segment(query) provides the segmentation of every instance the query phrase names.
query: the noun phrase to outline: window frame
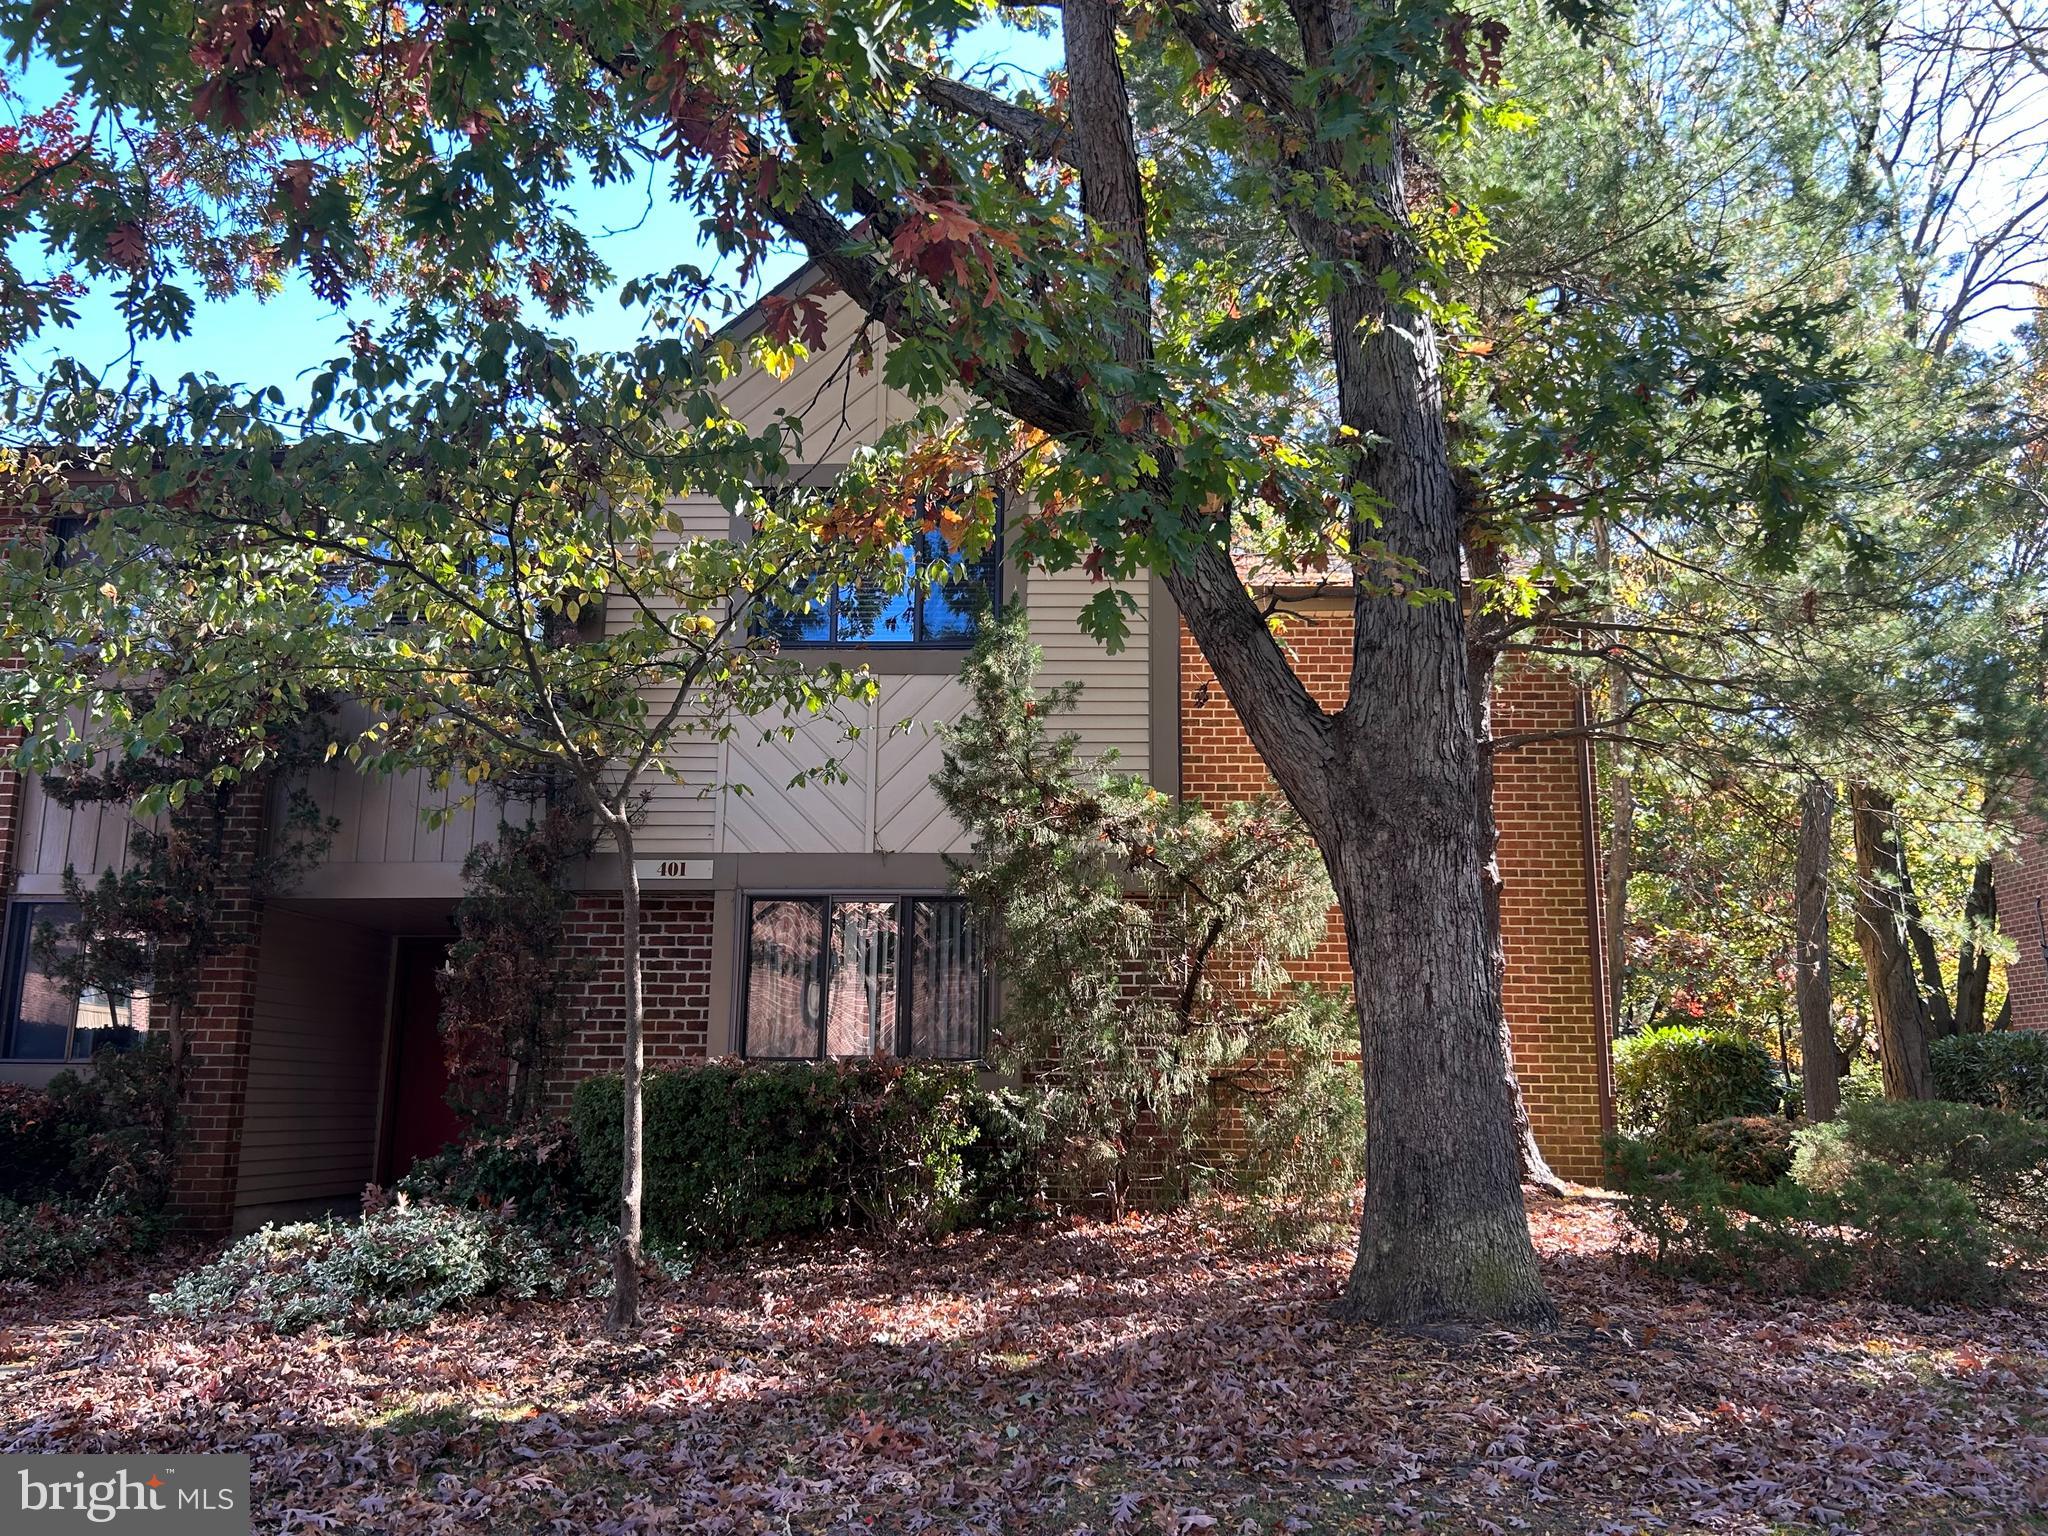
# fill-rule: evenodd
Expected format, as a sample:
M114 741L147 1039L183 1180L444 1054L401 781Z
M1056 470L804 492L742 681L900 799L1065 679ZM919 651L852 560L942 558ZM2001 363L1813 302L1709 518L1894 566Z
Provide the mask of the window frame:
M743 892L735 1037L739 1058L752 1063L801 1062L817 1063L864 1058L832 1055L826 1051L831 1015L833 909L836 904L888 904L894 909L896 926L895 1017L888 1055L895 1060L949 1063L981 1063L986 1057L992 1008L992 978L983 941L976 934L976 1038L970 1055L911 1055L908 1049L913 1038L912 1003L915 992L908 970L916 903L950 903L966 910L968 902L954 892L931 889L871 892L844 889L808 890ZM753 937L755 908L763 903L804 903L823 908L821 949L816 966L820 987L815 1053L797 1056L760 1054L751 1050L748 1038L753 977Z
M964 652L972 648L982 634L982 623L978 618L968 634L955 638L927 638L925 601L934 587L919 587L914 571L907 571L904 590L912 597L912 633L910 639L841 638L838 631L842 587L835 585L821 606L826 618L826 637L813 639L790 635L778 619L809 620L820 610L812 608L796 615L779 615L771 610L758 615L756 629L774 636L781 648L811 651L849 651L900 654L919 652ZM1001 612L1006 588L1005 499L1000 491L995 493L995 524L990 544L981 557L989 566L984 581L956 584L982 593L988 600L988 614Z
M0 925L0 1063L37 1066L76 1067L91 1060L91 1054L76 1054L83 1000L74 1000L61 1056L19 1055L15 1049L15 1036L32 953L33 935L45 909L67 910L76 916L76 903L56 897L22 897L6 902ZM148 1031L130 1029L131 1041L139 1043Z

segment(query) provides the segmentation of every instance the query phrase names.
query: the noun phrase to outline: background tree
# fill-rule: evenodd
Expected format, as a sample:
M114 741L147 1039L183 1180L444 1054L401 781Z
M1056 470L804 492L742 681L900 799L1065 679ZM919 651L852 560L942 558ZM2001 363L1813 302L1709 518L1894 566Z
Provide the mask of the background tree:
M1552 125L1512 161L1500 139L1468 140L1469 174L1516 188L1489 225L1499 248L1475 272L1471 300L1485 339L1463 405L1509 609L1505 650L1533 643L1569 663L1575 635L1600 639L1581 667L1603 696L1590 729L1610 746L1612 896L1627 893L1639 764L1656 757L1679 805L1780 804L1779 780L1860 782L1915 809L1900 834L1901 878L1908 827L1938 863L1973 824L1978 872L1939 923L1912 925L1902 903L1869 893L1894 919L1869 936L1941 1017L1936 928L1960 971L1959 1016L1992 1012L1990 865L2044 740L2031 674L2042 608L2039 497L2028 468L2040 421L2021 386L2026 360L1986 327L2021 303L2042 269L2039 130L2026 56L2040 25L2028 7L1675 7L1635 12L1590 52L1524 13L1503 58L1527 105ZM1691 410L1659 381L1714 376L1730 353L1713 334L1758 323L1755 351L1770 352L1805 334L1825 361L1807 377L1827 446L1806 472L1785 452L1798 412L1764 410L1745 479L1729 424ZM1788 499L1823 531L1796 554L1725 535L1768 525ZM1681 923L1739 955L1756 906ZM1676 348L1677 368L1646 361L1655 347Z

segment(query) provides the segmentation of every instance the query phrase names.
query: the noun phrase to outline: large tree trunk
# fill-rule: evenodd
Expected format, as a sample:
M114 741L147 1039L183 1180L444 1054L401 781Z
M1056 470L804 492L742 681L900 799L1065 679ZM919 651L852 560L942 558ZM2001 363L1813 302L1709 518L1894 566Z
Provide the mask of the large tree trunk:
M1832 982L1828 908L1833 819L1837 797L1831 784L1814 778L1802 793L1795 876L1796 932L1796 990L1800 1027L1803 1090L1806 1117L1814 1123L1833 1119L1839 1108L1839 1060L1832 1022Z
M1359 1010L1368 1130L1362 1239L1344 1309L1354 1317L1397 1326L1466 1319L1547 1323L1554 1317L1537 1271L1521 1194L1497 969L1491 962L1484 892L1479 779L1462 608L1448 597L1418 605L1365 579L1355 585L1353 660L1345 709L1327 717L1288 667L1225 548L1206 538L1165 579L1261 756L1317 837L1342 909ZM1358 193L1378 206L1358 228L1335 225L1311 207L1294 210L1294 230L1311 255L1339 264L1328 310L1340 419L1359 434L1350 529L1355 550L1380 542L1438 593L1457 591L1459 532L1434 331L1425 315L1390 298L1381 269L1402 289L1416 260L1406 229L1401 145L1392 142L1366 168ZM1082 211L1113 243L1127 279L1113 348L1120 362L1150 359L1143 191L1108 0L1070 0L1061 13ZM1296 12L1310 65L1326 69L1358 22L1348 6ZM1310 148L1331 175L1338 146Z
M640 889L635 862L635 847L629 819L623 814L610 821L621 866L623 986L624 990L623 1145L618 1238L613 1253L613 1296L607 1327L619 1334L638 1327L642 1250L643 1174L642 1080L644 1059Z
M1888 1098L1925 1100L1934 1097L1929 1052L1930 1019L1915 973L1911 931L1917 920L1892 797L1866 783L1854 782L1849 788L1857 869L1857 932L1867 971L1885 1093Z
M1986 1011L1992 956L1980 936L1988 936L1996 929L1997 903L1993 866L1989 859L1980 859L1975 866L1964 912L1966 931L1959 951L1953 1024L1957 1034L1983 1033L1988 1025Z
M1482 888L1487 910L1488 961L1499 979L1503 997L1500 1030L1522 1182L1554 1196L1568 1195L1571 1187L1552 1170L1535 1138L1532 1122L1514 1065L1512 1028L1504 1007L1506 958L1501 923L1501 899L1504 882L1499 863L1499 831L1494 808L1495 754L1493 746L1494 683L1507 637L1505 621L1498 615L1480 613L1470 601L1471 591L1479 582L1499 574L1498 543L1483 526L1470 483L1460 481L1461 523L1469 583L1465 597L1470 615L1467 651L1469 686L1479 758L1480 843L1483 850Z

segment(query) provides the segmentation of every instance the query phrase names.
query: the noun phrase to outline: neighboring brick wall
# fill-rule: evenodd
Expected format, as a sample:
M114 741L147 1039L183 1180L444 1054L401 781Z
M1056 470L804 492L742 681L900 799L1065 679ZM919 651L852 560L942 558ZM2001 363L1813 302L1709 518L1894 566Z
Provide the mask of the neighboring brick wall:
M643 894L642 929L645 1064L650 1069L670 1067L708 1054L711 967L713 963L713 898L706 893ZM587 1077L620 1071L624 1046L624 992L622 898L614 894L586 892L579 896L568 947L573 954L595 959L597 973L578 985L577 1014L550 1091L551 1106L566 1110L576 1083Z
M2048 960L2044 960L2040 916L2048 910L2048 847L2044 847L2042 825L2029 819L2022 840L2009 859L2001 859L1995 868L1995 885L2000 929L2018 952L2004 965L2014 1028L2048 1029Z
M1539 1144L1560 1175L1589 1183L1602 1176L1604 1042L1600 1039L1592 942L1596 918L1588 904L1578 746L1567 741L1522 747L1497 757L1495 798L1503 882L1502 921L1506 960L1504 1002L1512 1033L1516 1065ZM1272 791L1271 779L1184 623L1181 634L1182 792L1216 804ZM1350 665L1351 636L1349 615L1333 606L1290 626L1284 637L1297 675L1326 709L1342 704ZM1561 674L1525 668L1506 676L1495 700L1497 735L1571 727L1574 721L1574 685ZM1340 919L1333 908L1326 938L1314 953L1291 969L1303 978L1334 987L1349 986L1350 974Z
M1594 951L1597 887L1587 883L1585 807L1581 793L1581 742L1571 739L1523 745L1495 754L1494 804L1502 880L1501 919L1505 957L1504 996L1516 1067L1538 1144L1558 1173L1583 1182L1597 1182L1603 1175L1605 1053ZM1573 728L1577 722L1575 683L1554 670L1525 665L1503 675L1494 694L1495 738Z
M182 1221L197 1231L215 1234L228 1232L233 1220L252 1035L261 920L258 903L245 892L224 898L221 911L222 945L203 967L194 1002L180 1021L184 1049L180 1074L180 1154L173 1180L172 1203ZM225 837L252 851L262 835L268 782L259 780L238 785L226 816Z
M12 892L16 871L16 847L23 804L23 778L11 765L12 757L22 740L21 731L0 729L0 907ZM26 526L26 514L20 506L0 502L0 560L6 557L6 547ZM0 670L18 670L21 658L12 654L0 654Z

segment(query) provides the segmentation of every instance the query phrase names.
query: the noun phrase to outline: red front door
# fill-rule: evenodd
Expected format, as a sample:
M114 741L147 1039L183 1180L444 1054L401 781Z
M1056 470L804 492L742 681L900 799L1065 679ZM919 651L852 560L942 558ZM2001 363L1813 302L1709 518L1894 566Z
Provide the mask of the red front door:
M447 1142L460 1138L466 1129L462 1118L447 1102L448 1077L439 1030L439 995L436 974L447 946L438 940L400 939L394 1005L392 1067L386 1122L384 1181L388 1184L403 1176L416 1162L439 1151Z

